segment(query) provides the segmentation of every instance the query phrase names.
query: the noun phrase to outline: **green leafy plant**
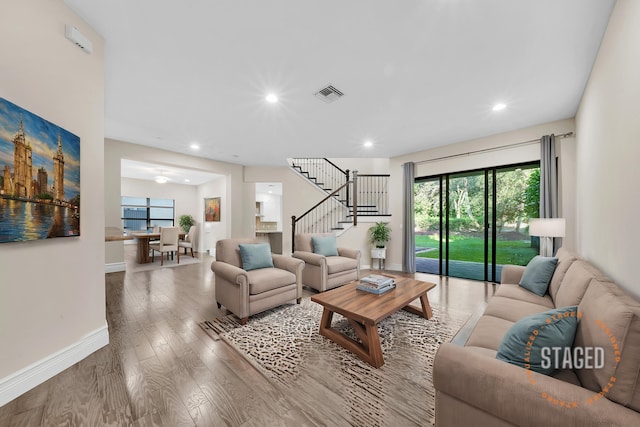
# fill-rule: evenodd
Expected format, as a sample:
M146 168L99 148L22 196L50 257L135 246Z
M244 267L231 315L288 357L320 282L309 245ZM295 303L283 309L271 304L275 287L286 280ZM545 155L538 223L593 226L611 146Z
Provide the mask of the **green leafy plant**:
M195 221L193 217L190 215L185 214L180 216L178 222L181 229L186 233L188 233L191 226L195 225Z
M390 239L391 228L389 227L388 223L382 222L377 222L375 225L369 228L369 233L370 237L369 239L370 243L378 248L384 248L386 244Z

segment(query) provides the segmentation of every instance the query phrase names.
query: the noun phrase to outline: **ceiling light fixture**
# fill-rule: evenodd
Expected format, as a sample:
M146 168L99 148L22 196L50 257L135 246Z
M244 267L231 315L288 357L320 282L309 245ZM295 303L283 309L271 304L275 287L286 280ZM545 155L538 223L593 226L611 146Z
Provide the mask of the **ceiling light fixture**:
M278 102L278 98L275 94L271 93L267 95L265 99L266 99L266 101L273 104Z
M365 145L363 146L369 148L373 146L373 143L370 141L365 141L363 145Z
M155 179L156 182L160 184L163 184L168 182L169 178L168 178L164 176L156 176Z
M194 142L190 144L190 148L193 150L198 150L200 149L200 145L198 143Z
M506 108L506 104L502 103L497 103L499 104L495 104L492 109L494 111L500 111L505 109Z

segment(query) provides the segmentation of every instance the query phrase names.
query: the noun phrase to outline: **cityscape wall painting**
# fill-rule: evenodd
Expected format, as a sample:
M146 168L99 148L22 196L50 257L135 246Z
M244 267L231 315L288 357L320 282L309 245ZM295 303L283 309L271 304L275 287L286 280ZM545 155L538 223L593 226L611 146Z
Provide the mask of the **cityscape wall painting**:
M0 97L0 243L75 236L80 236L80 138L64 129Z
M214 198L205 198L205 222L220 222L220 197L216 197Z

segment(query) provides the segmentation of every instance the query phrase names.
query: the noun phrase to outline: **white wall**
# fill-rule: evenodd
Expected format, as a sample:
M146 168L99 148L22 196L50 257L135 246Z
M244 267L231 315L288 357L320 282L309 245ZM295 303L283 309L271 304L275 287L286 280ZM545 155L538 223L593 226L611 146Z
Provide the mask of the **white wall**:
M330 161L343 170L358 171L359 174L389 174L390 159L386 158L329 158Z
M613 12L576 117L577 141L577 176L579 187L577 194L578 246L579 252L636 296L640 298L640 284L636 264L640 258L638 215L640 211L640 201L638 195L640 143L640 0L618 0Z
M528 144L512 148L473 154L467 154L479 150L485 150L540 138L544 135L553 134L558 135L575 131L574 120L568 119L459 143L392 158L390 164L390 202L392 217L391 222L392 234L387 253L387 263L394 268L400 268L402 264L402 231L403 227L402 214L402 165L406 162L416 162L415 177L428 176L450 172L462 171L495 166L521 163L540 159L540 151L539 144ZM575 164L569 159L565 160L562 155L571 155L575 137L556 140L556 153L559 158L560 203L559 214L567 219L567 234L562 245L569 248L575 248L576 222L574 209L571 205L575 191ZM462 155L454 158L432 161L431 160L454 155Z
M105 315L104 244L104 166L103 162L104 108L104 51L102 38L60 1L22 0L2 3L0 17L0 51L2 55L0 70L0 96L80 136L81 152L81 237L0 244L0 395L0 406L32 387L72 365L109 342ZM72 24L92 41L94 50L90 56L64 37L65 24Z
M223 177L211 182L198 186L197 193L197 198L198 214L193 216L201 226L199 229L200 235L198 243L198 252L203 252L210 251L211 255L215 253L215 243L219 240L231 237L230 223L231 225L232 212L230 208L229 201L226 196L227 187L226 178ZM204 198L221 197L221 213L219 222L204 222Z

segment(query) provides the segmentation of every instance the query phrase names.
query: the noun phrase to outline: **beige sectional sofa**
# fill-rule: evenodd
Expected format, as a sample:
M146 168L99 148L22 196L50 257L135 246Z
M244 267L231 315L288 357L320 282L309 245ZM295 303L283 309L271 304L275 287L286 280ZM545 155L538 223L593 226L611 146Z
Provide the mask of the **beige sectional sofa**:
M546 295L541 297L517 285L526 267L504 266L500 285L464 346L448 343L441 346L434 361L433 378L436 394L436 426L498 426L517 425L542 426L640 426L640 304L592 265L567 250L560 249L557 254L558 262ZM604 367L597 369L556 370L550 377L495 359L501 339L514 323L523 317L557 308L575 305L581 314L573 346L604 348Z

